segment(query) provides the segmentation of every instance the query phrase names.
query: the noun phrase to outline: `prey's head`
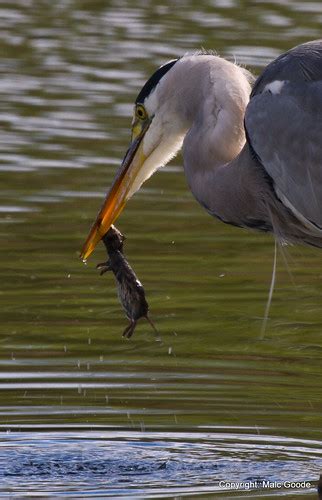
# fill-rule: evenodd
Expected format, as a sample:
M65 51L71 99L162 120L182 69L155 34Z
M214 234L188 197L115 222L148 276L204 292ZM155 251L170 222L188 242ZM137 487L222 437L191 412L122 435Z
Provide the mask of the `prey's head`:
M174 85L173 71L178 60L172 60L158 69L144 85L135 101L132 124L131 142L96 220L93 225L81 252L81 259L87 259L97 244L120 214L127 201L156 170L167 163L181 147L184 135L183 126L179 123L175 108L176 92Z

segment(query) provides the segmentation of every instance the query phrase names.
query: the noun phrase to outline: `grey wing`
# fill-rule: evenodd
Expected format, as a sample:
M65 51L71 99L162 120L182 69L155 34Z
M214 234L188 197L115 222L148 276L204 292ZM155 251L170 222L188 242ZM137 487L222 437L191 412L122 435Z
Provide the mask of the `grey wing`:
M317 40L302 44L293 48L287 52L282 54L268 65L256 81L252 92L251 97L262 92L265 87L270 83L277 80L284 81L289 81L293 83L299 83L322 80L322 40Z
M292 73L284 72L282 80L280 71L269 73L269 79L261 78L260 85L255 85L252 97L246 111L245 124L248 141L251 148L271 179L276 195L297 216L306 219L322 229L322 80L322 50L319 58L320 64L320 75L316 74L317 78L297 78L292 82Z
M255 83L245 117L245 126L249 145L271 179L276 194L296 215L306 219L322 228L322 39L300 45L281 55L269 65Z

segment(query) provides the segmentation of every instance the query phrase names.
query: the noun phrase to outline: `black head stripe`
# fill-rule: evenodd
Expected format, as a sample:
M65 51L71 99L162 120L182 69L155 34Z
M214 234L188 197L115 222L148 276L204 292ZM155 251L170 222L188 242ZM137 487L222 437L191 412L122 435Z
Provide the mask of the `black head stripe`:
M145 99L152 91L156 86L161 79L171 68L178 60L179 59L175 59L165 64L158 69L149 79L144 85L136 99L135 103L137 104L139 103L143 103Z

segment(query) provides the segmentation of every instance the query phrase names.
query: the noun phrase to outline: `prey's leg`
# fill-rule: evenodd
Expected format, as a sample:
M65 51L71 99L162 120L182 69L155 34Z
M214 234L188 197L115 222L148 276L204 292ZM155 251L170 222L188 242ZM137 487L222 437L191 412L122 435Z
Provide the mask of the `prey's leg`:
M123 333L123 337L129 338L133 335L137 322L136 320L130 320L130 323L126 328Z
M131 322L125 329L122 335L122 337L127 337L128 332L129 330L132 326Z
M105 272L110 271L111 271L110 261L108 259L108 261L101 263L97 264L96 269L100 270L100 275L103 275Z

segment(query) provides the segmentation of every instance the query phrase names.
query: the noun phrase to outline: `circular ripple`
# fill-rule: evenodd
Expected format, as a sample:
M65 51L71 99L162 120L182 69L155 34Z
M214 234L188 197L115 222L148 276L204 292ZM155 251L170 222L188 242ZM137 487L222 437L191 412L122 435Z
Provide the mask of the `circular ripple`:
M138 432L129 430L119 431L105 431L27 432L11 432L0 442L0 492L6 493L35 492L47 495L56 493L72 495L77 494L113 496L160 496L210 493L214 494L223 492L222 481L244 482L244 491L250 482L258 483L258 490L263 481L279 482L310 481L312 486L304 489L301 494L311 494L322 467L321 442L265 435L256 435L248 433L210 431L206 432ZM282 493L295 493L286 487Z

